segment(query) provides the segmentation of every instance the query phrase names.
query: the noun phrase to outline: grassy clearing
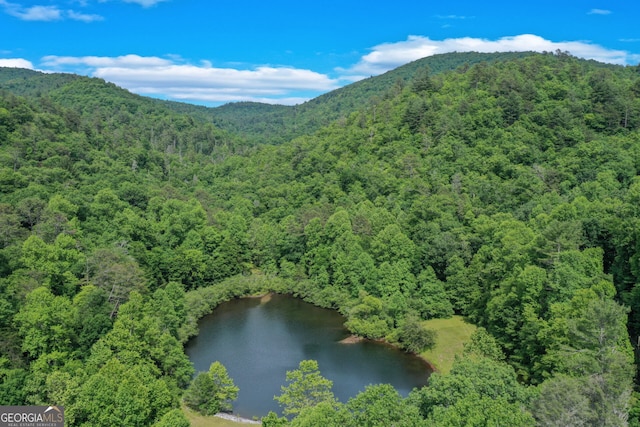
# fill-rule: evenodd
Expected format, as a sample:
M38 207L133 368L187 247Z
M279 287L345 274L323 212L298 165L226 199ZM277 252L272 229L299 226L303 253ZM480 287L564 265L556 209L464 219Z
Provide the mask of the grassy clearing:
M423 323L426 328L436 331L437 335L436 340L436 344L433 349L421 353L421 356L430 362L440 373L448 373L453 365L455 355L461 355L463 350L463 344L468 341L471 335L475 330L477 326L465 322L461 316L454 316L447 319L431 319Z
M183 405L182 409L188 420L189 420L192 427L234 427L245 426L243 427L253 426L249 424L245 424L232 421L213 416L204 416L197 413L191 410Z

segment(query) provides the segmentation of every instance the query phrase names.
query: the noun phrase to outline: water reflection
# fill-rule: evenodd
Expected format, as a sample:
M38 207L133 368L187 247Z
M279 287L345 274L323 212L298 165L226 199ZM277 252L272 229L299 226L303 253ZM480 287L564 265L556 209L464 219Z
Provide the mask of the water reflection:
M343 344L339 342L350 334L343 326L344 318L335 311L322 309L295 298L274 294L270 299L249 298L231 301L220 305L212 314L202 319L199 324L200 333L187 344L186 351L197 371L206 371L212 362L218 360L224 365L240 390L238 399L234 404L234 412L245 417L262 416L272 410L280 413L280 409L272 396L280 394L280 387L285 384L285 372L296 368L301 360L314 359L318 361L321 374L334 382L333 391L338 399L345 402L370 384L391 383L403 395L408 394L411 389L425 385L430 372L427 364L420 359L380 343L365 341L352 344Z

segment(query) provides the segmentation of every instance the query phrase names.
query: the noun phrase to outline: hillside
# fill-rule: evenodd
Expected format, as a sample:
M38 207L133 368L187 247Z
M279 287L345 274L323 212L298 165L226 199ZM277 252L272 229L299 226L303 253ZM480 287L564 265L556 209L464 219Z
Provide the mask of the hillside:
M394 90L398 90L413 78L414 74L420 70L425 70L434 75L463 66L467 67L479 62L494 62L523 57L531 54L518 52L508 53L493 53L487 54L471 52L435 55L412 62L378 76L359 81L315 98L300 105L288 107L253 103L231 103L209 110L214 121L219 127L243 134L252 141L259 142L279 143L304 134L312 133L338 119L347 117L352 113L363 108L380 99L392 95Z
M263 143L275 144L290 140L298 136L312 133L338 119L347 117L352 113L384 97L392 96L392 91L399 90L412 79L415 73L422 70L434 75L461 67L468 67L479 62L496 62L528 56L529 52L483 53L470 52L441 54L417 60L378 76L359 81L323 95L297 106L288 106L243 102L231 103L213 108L178 102L157 100L135 95L98 79L89 79L75 75L59 73L47 74L25 69L3 68L0 73L0 83L3 89L20 96L37 97L43 96L50 97L66 107L75 106L74 102L86 103L89 99L86 86L92 85L96 91L93 104L84 108L95 108L105 96L100 93L111 93L111 98L117 98L120 104L126 104L135 99L135 103L154 109L167 109L215 124L218 128L229 131L253 145Z
M23 96L34 97L45 96L53 90L55 90L82 77L76 75L59 73L53 74L47 74L31 70L15 68L10 68L0 67L0 83L3 89L11 92L17 95Z
M553 425L638 425L636 401L632 399L635 343L640 329L640 235L640 75L637 68L606 66L559 53L511 56L461 67L470 57L451 55L442 70L419 61L408 68L370 79L304 104L317 120L291 133L287 107L228 105L229 123L253 107L255 123L237 133L215 127L202 116L218 109L174 112L172 105L134 95L97 79L71 77L62 85L42 83L47 96L20 87L20 77L0 78L0 241L0 401L16 404L62 401L73 425L100 425L104 407L131 425L148 425L179 415L179 400L193 373L180 345L195 332L195 321L222 300L261 290L286 292L343 312L353 333L420 351L426 321L460 314L480 328L448 374L434 374L429 386L402 400L387 389L374 389L334 408L320 405L307 408L292 425L312 418L323 424L359 425L361 417L392 406L411 425L455 425L459 419L499 420L510 426ZM245 144L262 125L271 125L261 144ZM262 122L271 114L282 115L282 123ZM357 412L365 400L369 411ZM404 72L406 83L395 83Z

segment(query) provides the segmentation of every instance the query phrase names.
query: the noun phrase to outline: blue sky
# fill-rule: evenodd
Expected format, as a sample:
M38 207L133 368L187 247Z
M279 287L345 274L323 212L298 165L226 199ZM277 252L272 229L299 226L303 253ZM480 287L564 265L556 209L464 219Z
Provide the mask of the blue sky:
M633 65L640 63L640 1L634 0L539 0L535 2L456 0L441 1L306 1L182 0L0 0L0 66L17 66L50 72L60 71L100 77L139 94L207 105L238 101L296 104L365 77L379 74L425 56L454 51L553 51L560 49L578 56L616 64Z

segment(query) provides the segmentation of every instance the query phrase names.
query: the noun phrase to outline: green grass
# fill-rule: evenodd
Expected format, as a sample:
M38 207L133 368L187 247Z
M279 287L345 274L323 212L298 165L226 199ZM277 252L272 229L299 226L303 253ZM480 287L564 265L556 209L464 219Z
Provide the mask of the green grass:
M433 330L437 333L436 344L433 349L421 353L420 355L427 360L441 373L448 373L452 366L456 355L461 355L463 350L464 343L468 341L471 335L475 330L477 326L465 322L461 316L454 316L447 319L431 319L422 323L427 328Z

